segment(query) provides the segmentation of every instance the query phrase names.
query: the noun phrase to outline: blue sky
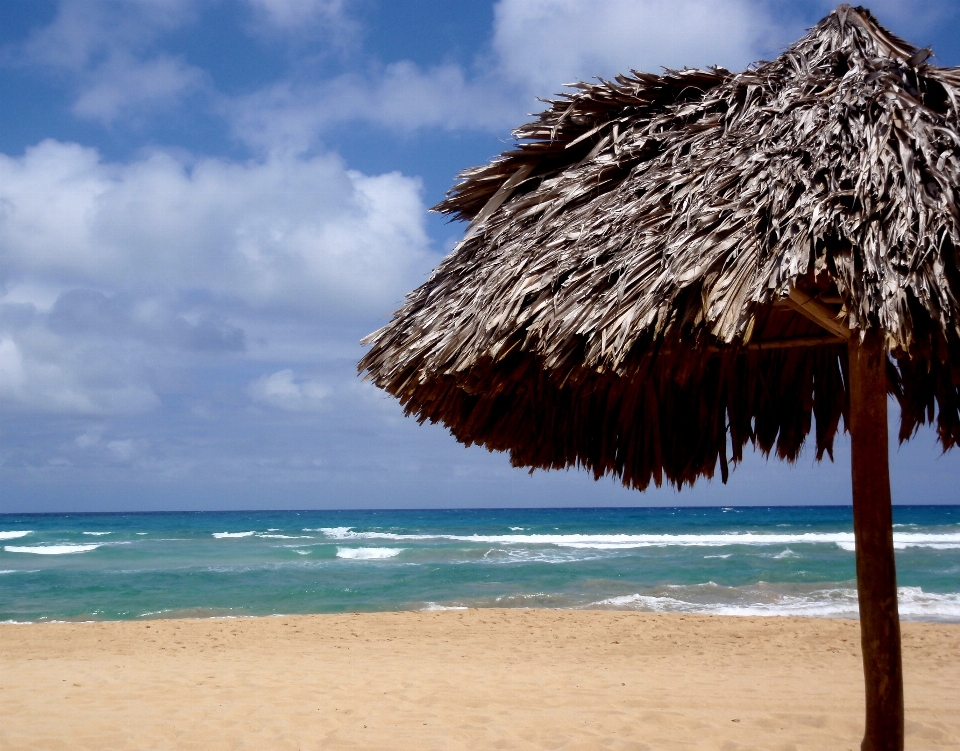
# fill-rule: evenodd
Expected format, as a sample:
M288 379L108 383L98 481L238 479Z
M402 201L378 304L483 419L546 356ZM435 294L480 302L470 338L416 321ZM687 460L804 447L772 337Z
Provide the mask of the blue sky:
M841 444L835 465L803 459L794 468L751 456L724 487L717 481L678 493L668 488L639 494L576 472L534 474L512 469L504 456L459 446L443 429L404 419L397 404L355 377L360 337L382 324L456 241L463 228L428 213L461 169L488 160L508 143L510 130L564 83L628 70L721 64L734 69L774 55L832 8L831 3L761 0L508 0L467 2L350 0L5 0L0 6L0 418L0 512L70 510L800 503L848 503L848 449ZM958 454L941 455L930 432L921 432L911 444L892 451L894 495L899 502L960 502ZM882 22L917 44L932 44L941 65L960 65L960 3L886 1L872 7Z

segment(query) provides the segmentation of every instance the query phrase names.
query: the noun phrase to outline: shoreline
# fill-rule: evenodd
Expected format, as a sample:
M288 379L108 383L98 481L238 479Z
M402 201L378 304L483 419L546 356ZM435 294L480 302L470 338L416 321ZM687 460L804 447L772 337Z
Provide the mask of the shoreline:
M169 615L150 614L128 618L83 619L55 618L31 621L19 621L11 619L0 621L0 626L78 625L151 623L161 621L192 621L299 618L359 616L369 616L385 614L421 614L474 611L482 612L489 611L532 611L589 613L593 612L648 616L662 615L669 617L679 616L717 618L721 619L821 621L859 623L859 618L842 615L796 615L776 613L752 614L699 612L695 611L661 611L595 607L535 606L508 607L468 606L443 606L436 607L301 613L231 614L189 615L182 611ZM960 627L960 619L949 618L900 616L901 624L939 625Z
M611 610L473 609L290 616L247 616L68 623L5 624L0 649L0 747L7 749L277 748L586 749L722 748L728 742L743 748L858 749L863 707L858 623L840 619L644 613ZM903 625L908 748L947 748L960 746L960 624L907 622Z

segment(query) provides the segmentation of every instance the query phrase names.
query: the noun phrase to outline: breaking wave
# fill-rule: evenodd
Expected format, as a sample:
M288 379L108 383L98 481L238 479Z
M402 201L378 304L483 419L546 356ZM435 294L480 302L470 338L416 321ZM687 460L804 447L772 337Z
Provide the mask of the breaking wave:
M346 548L338 547L336 555L339 558L361 560L385 559L392 558L400 554L404 548L366 547L356 548Z
M852 533L844 532L779 534L746 532L702 534L519 534L501 535L405 534L375 531L357 532L351 527L334 527L303 531L319 531L332 540L376 540L413 541L444 540L503 545L551 545L561 547L602 550L616 550L649 547L719 547L737 545L758 546L769 545L832 544L844 550L854 551L854 537ZM960 549L960 533L894 533L894 546L898 549L921 547L936 549Z
M670 585L650 594L633 594L606 598L590 604L590 607L625 609L650 612L669 612L747 616L786 616L840 618L858 618L857 589L850 587L839 587L798 592L785 592L769 586L734 587L721 587L711 582L703 585ZM900 618L908 620L960 621L960 593L926 593L920 587L900 587L898 593Z
M31 531L0 531L0 540L5 540L18 539L26 536L32 533Z
M61 555L88 552L102 546L98 544L64 544L62 545L17 546L5 546L4 551L12 553L22 553L44 555Z

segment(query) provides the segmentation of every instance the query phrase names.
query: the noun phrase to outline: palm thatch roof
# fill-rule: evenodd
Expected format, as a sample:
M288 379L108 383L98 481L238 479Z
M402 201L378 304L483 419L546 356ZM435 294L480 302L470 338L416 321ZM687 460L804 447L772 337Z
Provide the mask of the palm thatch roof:
M467 170L436 210L471 223L465 238L384 327L364 340L372 346L358 367L420 419L444 423L459 440L509 452L514 465L536 468L584 467L638 489L665 479L681 487L741 459L746 444L794 461L812 429L818 458L830 452L848 408L846 340L876 326L886 333L891 390L901 402L901 441L925 422L935 422L944 449L960 439L960 262L960 70L930 64L930 50L916 48L886 31L866 9L840 6L776 59L735 74L721 68L630 74L575 87L515 134L516 146L484 166Z

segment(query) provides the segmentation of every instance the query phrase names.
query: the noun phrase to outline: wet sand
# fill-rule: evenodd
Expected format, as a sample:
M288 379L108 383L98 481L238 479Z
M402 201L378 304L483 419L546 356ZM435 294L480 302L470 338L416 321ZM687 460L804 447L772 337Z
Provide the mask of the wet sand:
M863 707L858 625L851 621L542 610L473 610L285 617L0 626L0 749L19 749L651 749L859 749ZM960 625L906 623L904 633L908 749L960 749Z

